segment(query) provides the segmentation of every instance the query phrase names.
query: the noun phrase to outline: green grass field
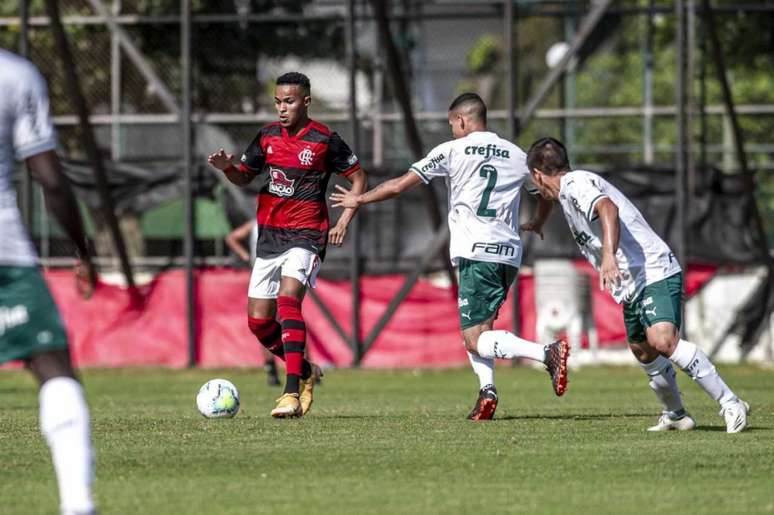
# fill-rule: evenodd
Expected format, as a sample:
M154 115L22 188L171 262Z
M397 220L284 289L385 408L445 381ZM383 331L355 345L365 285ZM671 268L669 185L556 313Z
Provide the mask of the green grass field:
M268 415L278 391L265 386L263 372L236 370L200 371L138 370L89 370L83 375L92 409L98 464L96 495L103 514L409 513L774 513L774 372L750 367L720 367L730 385L754 406L749 431L728 436L716 407L684 374L679 377L687 406L700 425L694 432L651 434L643 430L657 419L658 407L641 370L634 368L587 368L573 373L568 393L559 400L552 395L547 374L528 368L498 368L501 401L497 421L476 424L463 419L473 402L477 385L471 371L328 371L311 414L300 420L272 420ZM0 514L55 514L57 499L49 454L38 431L36 386L24 372L1 372L0 383ZM227 377L241 389L242 411L232 420L204 420L196 411L194 398L200 384L213 377Z

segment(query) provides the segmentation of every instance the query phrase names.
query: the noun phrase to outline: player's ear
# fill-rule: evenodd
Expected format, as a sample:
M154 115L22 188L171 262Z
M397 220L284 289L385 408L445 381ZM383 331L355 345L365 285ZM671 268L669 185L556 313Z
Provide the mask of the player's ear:
M309 95L305 95L303 99L303 103L305 107L308 107L311 103L311 96Z

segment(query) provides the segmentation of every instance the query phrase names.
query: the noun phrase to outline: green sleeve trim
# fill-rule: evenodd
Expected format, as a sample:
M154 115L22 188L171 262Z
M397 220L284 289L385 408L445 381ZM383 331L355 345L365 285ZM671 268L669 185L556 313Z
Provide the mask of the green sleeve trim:
M417 167L411 165L410 170L412 171L419 175L422 181L427 185L430 181L427 176L422 173Z

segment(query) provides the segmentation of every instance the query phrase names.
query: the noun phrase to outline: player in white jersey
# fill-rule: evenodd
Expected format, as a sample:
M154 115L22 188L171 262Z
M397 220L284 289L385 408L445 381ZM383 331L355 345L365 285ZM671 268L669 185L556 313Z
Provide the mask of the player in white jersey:
M683 285L682 271L669 247L652 229L634 205L616 188L596 174L580 170L571 170L564 146L555 138L543 138L534 143L528 152L528 163L534 183L545 200L558 200L573 235L582 253L600 274L600 288L609 290L617 302L623 304L623 312L630 348L650 379L649 384L663 405L663 412L658 423L648 430L655 431L694 429L695 423L685 409L677 385L673 363L683 370L711 397L719 403L729 433L737 433L746 427L749 406L737 397L719 375L706 354L696 345L680 338ZM523 225L522 229L540 232L549 212L543 211L532 221Z
M450 255L452 264L459 267L460 279L458 303L462 333L471 364L479 379L480 387L478 399L468 418L474 420L488 420L494 416L498 401L494 380L494 358L514 359L525 358L544 363L550 375L556 395L563 395L567 386L567 360L570 350L566 342L558 341L546 346L524 340L507 331L493 331L493 324L521 265L522 248L519 233L519 204L521 187L529 176L525 154L519 147L487 130L486 105L476 93L464 93L455 99L449 108L448 117L454 139L438 146L401 176L387 181L358 196L339 186L340 193L331 194L334 207L356 208L362 205L392 198L412 187L438 177L446 181L448 192L448 220L450 231ZM550 203L546 202L544 208L550 210Z
M91 442L89 414L82 388L75 375L68 352L66 334L56 307L38 268L37 256L22 222L12 182L15 158L25 161L33 176L42 186L49 209L75 244L81 263L76 269L78 289L83 297L90 298L96 281L77 204L54 151L57 143L49 111L49 103L45 82L34 65L14 54L0 49L0 226L2 230L0 241L0 363L11 360L24 360L39 382L40 426L50 448L59 488L61 510L63 514L89 514L94 512L91 488L93 477L93 451Z

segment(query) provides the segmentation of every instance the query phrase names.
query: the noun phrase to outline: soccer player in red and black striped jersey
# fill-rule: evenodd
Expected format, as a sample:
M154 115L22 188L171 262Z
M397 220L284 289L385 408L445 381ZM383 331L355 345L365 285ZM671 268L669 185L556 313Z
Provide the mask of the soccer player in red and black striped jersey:
M325 195L330 175L336 173L351 181L353 191L364 192L366 187L366 176L356 156L338 134L324 125L309 118L308 110L311 100L309 79L301 73L291 72L277 78L274 101L280 120L262 128L242 156L238 167L233 164L233 156L222 149L208 157L209 164L224 172L229 181L243 187L260 175L266 175L268 180L259 193L257 213L258 235L256 255L248 292L248 322L250 329L260 342L277 356L285 360L287 376L285 390L271 414L279 418L302 416L311 407L314 383L320 374L320 368L304 359L306 331L301 311L301 303L307 286L313 287L320 263L324 256L327 243L340 246L356 209L345 209L334 227L330 228Z

